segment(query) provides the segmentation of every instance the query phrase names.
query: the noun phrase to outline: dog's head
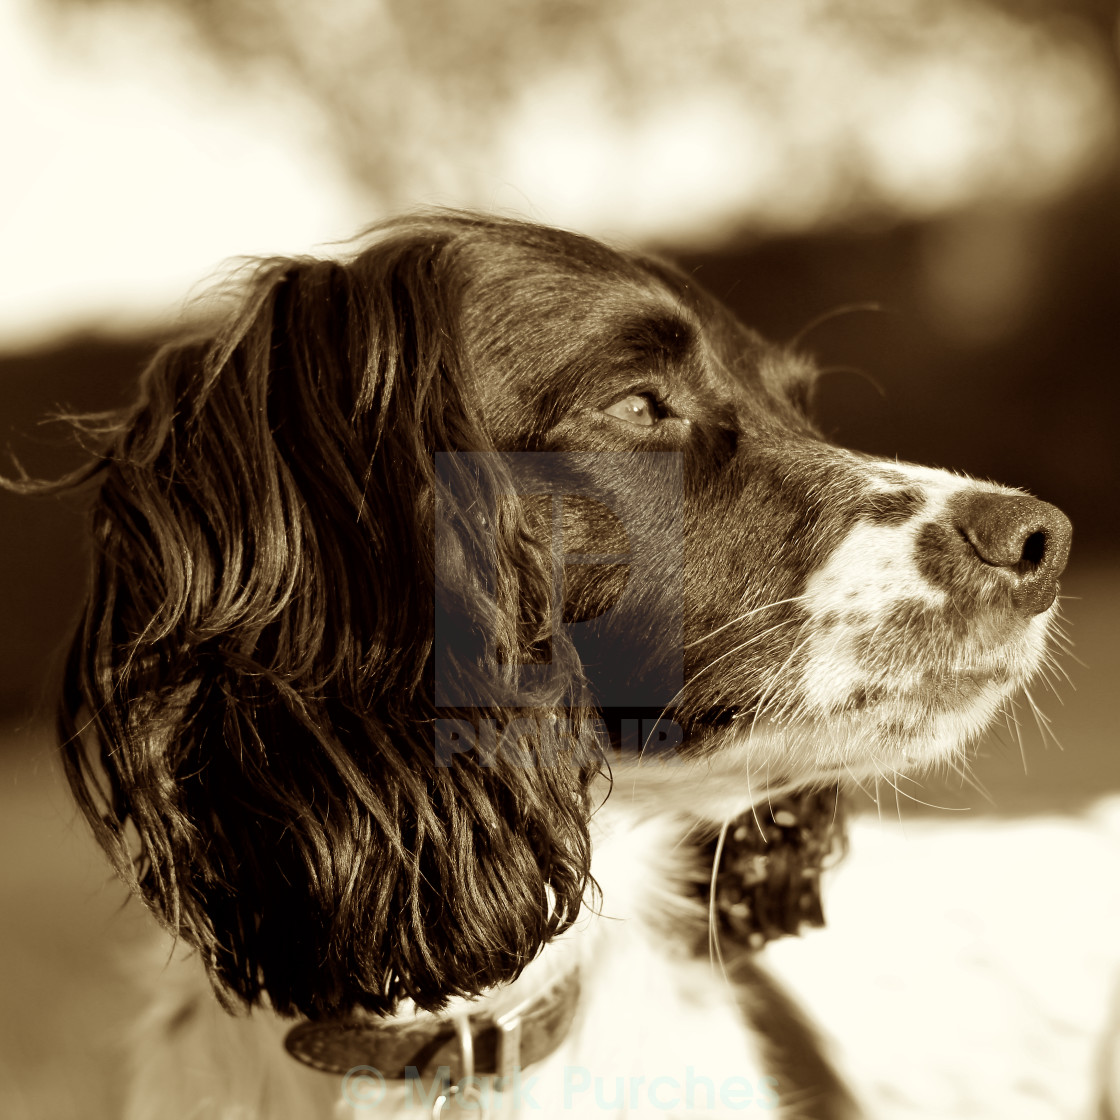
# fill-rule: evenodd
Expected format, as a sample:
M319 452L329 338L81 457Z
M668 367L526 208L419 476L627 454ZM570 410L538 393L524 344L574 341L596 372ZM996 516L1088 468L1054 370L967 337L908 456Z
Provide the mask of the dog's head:
M356 1006L386 1012L405 996L428 1009L508 980L575 919L589 885L590 784L601 763L594 715L604 710L666 714L683 733L673 780L748 794L950 758L1040 664L1071 530L1059 511L1013 490L842 451L821 437L808 411L816 369L806 357L767 344L671 267L573 235L509 221L440 214L384 225L352 259L268 261L241 287L237 309L214 335L165 348L146 372L141 403L122 419L98 468L93 576L84 622L71 652L62 718L70 780L104 847L157 913L201 950L219 987L239 999L315 1016Z

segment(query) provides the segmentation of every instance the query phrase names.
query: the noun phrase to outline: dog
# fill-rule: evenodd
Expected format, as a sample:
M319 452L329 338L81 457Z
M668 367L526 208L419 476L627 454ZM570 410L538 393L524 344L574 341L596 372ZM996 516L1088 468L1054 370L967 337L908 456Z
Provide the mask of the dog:
M437 212L382 223L347 257L264 261L238 280L215 328L164 347L144 374L139 403L97 427L104 451L64 486L93 484L91 589L67 665L60 721L64 763L77 801L117 871L171 935L157 950L154 1002L135 1043L130 1119L368 1116L733 1116L750 1107L788 1117L857 1117L861 1108L806 1020L743 942L704 949L717 903L694 888L716 877L728 821L774 839L781 797L952 764L1046 659L1072 529L1061 511L1016 489L841 449L824 437L811 416L816 367L804 352L767 343L669 263L517 219Z

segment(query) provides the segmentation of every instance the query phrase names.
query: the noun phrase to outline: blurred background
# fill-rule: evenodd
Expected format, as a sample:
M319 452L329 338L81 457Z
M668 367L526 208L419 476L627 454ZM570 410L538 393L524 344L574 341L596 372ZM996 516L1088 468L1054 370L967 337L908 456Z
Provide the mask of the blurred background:
M1116 0L342 0L0 0L0 437L32 474L55 474L78 461L50 412L106 408L129 399L146 356L229 257L323 248L389 212L433 203L501 210L657 250L678 261L765 335L801 339L828 370L820 401L827 429L848 446L1017 484L1065 508L1076 525L1065 611L1078 660L1062 660L1073 682L1033 692L1040 709L979 745L976 788L952 779L909 789L923 803L1005 816L1076 811L1120 784L1116 705L1120 637L1120 378L1120 95ZM116 1088L113 1042L90 1051L90 1037L112 1037L132 1006L108 962L128 940L129 921L61 793L51 751L50 706L83 578L82 511L72 503L0 497L0 1117L113 1116ZM902 816L936 811L903 799Z

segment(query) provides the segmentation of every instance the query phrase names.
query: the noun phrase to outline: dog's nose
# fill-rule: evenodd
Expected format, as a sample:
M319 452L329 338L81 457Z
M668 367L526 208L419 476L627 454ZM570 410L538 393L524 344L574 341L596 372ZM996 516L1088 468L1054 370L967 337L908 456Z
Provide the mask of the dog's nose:
M976 490L966 492L954 500L951 507L954 527L969 545L972 561L1004 573L1011 582L1012 602L1022 615L1033 616L1048 609L1057 595L1058 581L1067 564L1072 534L1071 522L1057 507L1025 495L996 493Z

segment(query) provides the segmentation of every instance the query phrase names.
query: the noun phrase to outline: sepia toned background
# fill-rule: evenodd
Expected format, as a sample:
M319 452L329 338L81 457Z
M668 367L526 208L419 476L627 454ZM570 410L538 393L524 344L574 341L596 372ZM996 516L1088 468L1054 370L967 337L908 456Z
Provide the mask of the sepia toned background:
M826 429L846 445L1020 485L1066 509L1076 526L1064 608L1076 656L1061 661L1070 678L1040 683L1016 721L979 744L974 786L955 777L879 793L882 813L916 819L953 809L1006 818L1082 811L1097 795L1120 790L1120 582L1120 346L1120 79L1116 0L252 0L0 0L0 439L32 474L54 474L77 462L64 430L45 421L53 411L103 409L127 400L147 355L231 257L326 248L387 213L422 205L470 206L513 213L659 251L676 260L767 336L801 340L827 370L820 403ZM81 510L72 502L0 498L0 1117L112 1117L133 997L112 962L126 959L143 920L125 910L68 806L53 760L49 710L84 571Z

